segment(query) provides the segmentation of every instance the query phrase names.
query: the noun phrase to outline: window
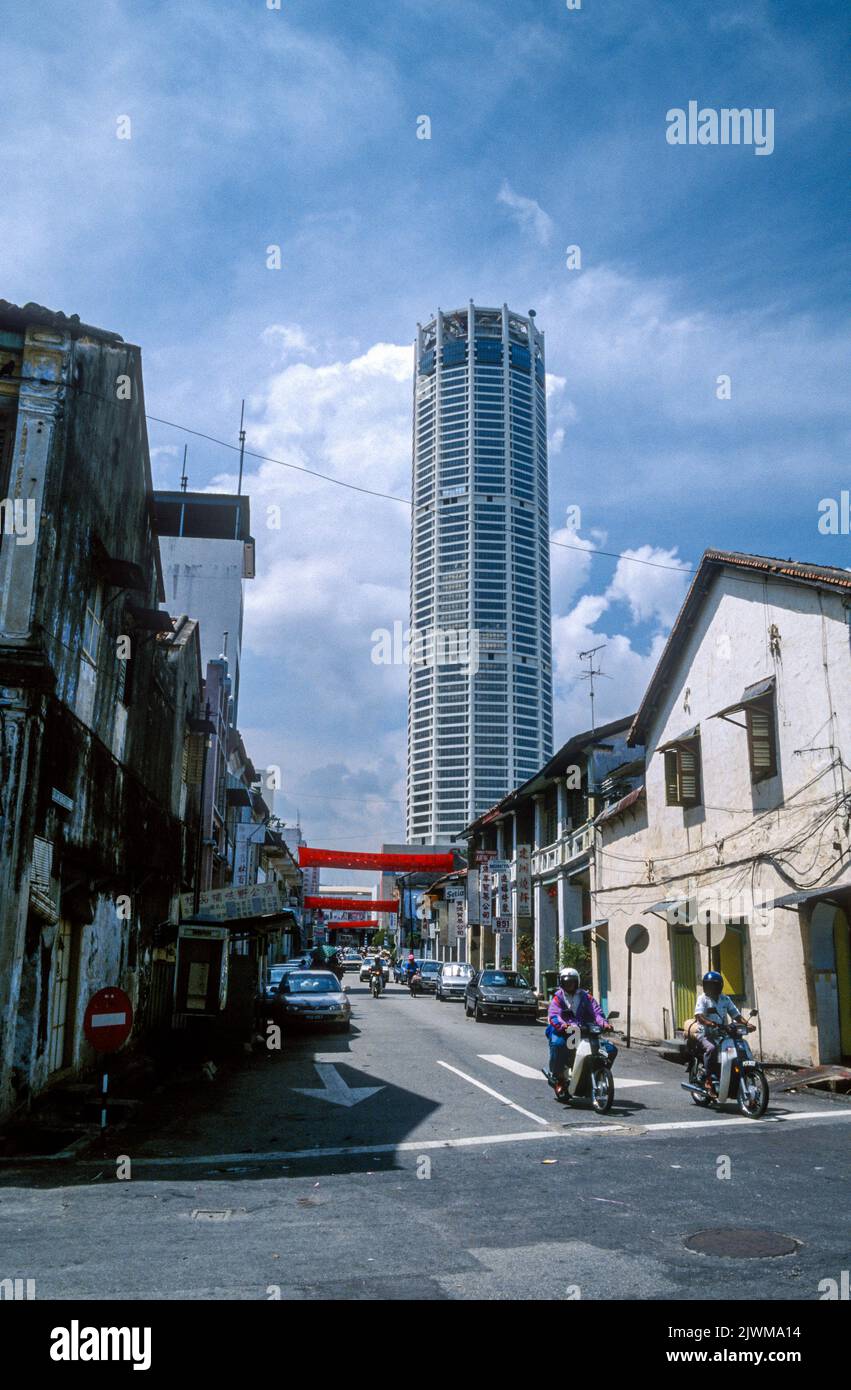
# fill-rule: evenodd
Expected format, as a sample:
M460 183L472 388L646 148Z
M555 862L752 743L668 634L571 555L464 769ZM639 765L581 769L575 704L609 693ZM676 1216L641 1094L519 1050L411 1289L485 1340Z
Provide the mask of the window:
M687 807L700 804L700 742L699 737L668 745L664 750L666 804Z
M757 783L776 775L777 770L776 751L776 741L773 706L770 702L759 703L755 702L746 706L748 745L750 763L751 781Z
M86 607L83 627L82 650L85 656L96 666L102 626L103 604L103 586L101 582L97 582L91 594Z

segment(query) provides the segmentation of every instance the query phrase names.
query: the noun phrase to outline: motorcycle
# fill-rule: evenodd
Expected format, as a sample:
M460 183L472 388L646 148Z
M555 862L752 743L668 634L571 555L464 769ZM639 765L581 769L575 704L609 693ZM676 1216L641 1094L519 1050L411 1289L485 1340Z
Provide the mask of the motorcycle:
M410 976L409 983L410 996L415 997L421 992L422 984L422 977L421 972L417 971Z
M555 1095L558 1103L568 1104L575 1099L589 1099L596 1113L605 1114L610 1110L614 1100L614 1083L612 1073L612 1060L607 1050L601 1047L600 1040L604 1030L600 1025L574 1025L574 1036L578 1035L575 1048L571 1066L566 1076L562 1078L563 1090ZM543 1073L552 1089L556 1090L559 1081L547 1068L543 1068ZM608 1017L612 1019L619 1017L619 1012L613 1011Z
M382 992L383 988L383 973L380 969L372 971L370 978L370 987L373 998L378 998Z
M755 1119L763 1117L769 1102L769 1086L763 1067L754 1057L746 1038L747 1030L740 1025L718 1025L713 1031L723 1035L718 1047L718 1076L715 1097L705 1091L706 1074L702 1058L690 1043L687 1064L688 1080L680 1084L688 1091L694 1104L702 1108L721 1106L734 1099L742 1116ZM752 1011L748 1019L757 1017L757 1011Z

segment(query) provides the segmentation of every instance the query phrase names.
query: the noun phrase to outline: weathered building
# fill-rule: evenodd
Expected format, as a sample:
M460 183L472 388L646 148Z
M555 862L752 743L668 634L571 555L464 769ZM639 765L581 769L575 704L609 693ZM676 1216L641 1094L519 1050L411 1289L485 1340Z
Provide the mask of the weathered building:
M566 942L580 940L591 926L590 908L594 869L595 820L630 793L640 781L643 767L640 751L626 747L631 721L628 716L570 738L534 776L514 790L468 827L468 881L468 959L477 965L506 960L510 949L513 967L518 966L518 942L527 936L537 985L557 968ZM508 865L508 872L489 884L493 902L484 909L477 886L481 880L480 858L489 854ZM594 933L597 972L605 994L608 970L606 934ZM500 918L507 929L503 934L493 931Z
M189 884L192 859L183 753L186 719L198 714L198 644L194 624L179 631L159 607L164 595L153 513L140 349L111 334L32 304L20 308L0 300L0 503L4 503L0 560L0 1115L28 1102L43 1086L79 1071L94 1058L80 1028L86 1001L102 985L121 986L135 1004L137 1034L144 1026L155 928L168 918L171 897Z
M668 1037L693 1013L700 974L710 965L724 973L725 989L741 1008L758 1007L760 1045L769 1059L799 1063L830 1063L851 1055L851 932L851 574L848 570L712 550L705 552L630 732L630 744L646 746L646 790L599 819L592 914L610 942L611 987L624 1014L627 971L626 931L632 925L646 925L650 944L633 963L632 1021L636 1037ZM724 937L714 945L705 938L706 927Z

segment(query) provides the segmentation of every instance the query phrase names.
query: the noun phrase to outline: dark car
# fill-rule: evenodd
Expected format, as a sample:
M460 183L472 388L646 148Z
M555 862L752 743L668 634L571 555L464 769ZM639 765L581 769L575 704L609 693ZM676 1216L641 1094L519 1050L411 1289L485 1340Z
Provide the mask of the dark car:
M472 966L463 962L446 961L441 963L437 979L436 998L440 1001L456 999L463 1000L466 992L467 986L474 972Z
M474 1016L478 1023L489 1017L511 1016L535 1019L537 1015L537 999L526 978L515 970L490 968L475 973L467 984L465 995L465 1011L467 1016Z
M332 971L299 969L286 973L274 1000L275 1013L280 1022L295 1026L303 1025L326 1026L347 1032L350 1026L351 1004Z
M421 989L423 993L436 993L441 962L433 959L428 959L417 962L421 977Z

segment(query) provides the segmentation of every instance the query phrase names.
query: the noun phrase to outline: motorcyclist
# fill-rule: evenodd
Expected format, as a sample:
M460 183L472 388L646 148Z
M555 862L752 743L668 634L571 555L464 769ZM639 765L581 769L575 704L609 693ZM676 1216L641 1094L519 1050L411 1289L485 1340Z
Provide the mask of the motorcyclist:
M559 987L552 997L548 1011L548 1025L546 1031L550 1044L550 1071L556 1082L555 1091L557 1096L563 1095L566 1087L564 1076L568 1049L569 1031L572 1026L598 1026L605 1031L611 1031L611 1027L596 1000L590 993L580 988L580 974L574 967L566 967L559 972ZM601 1046L607 1051L613 1063L618 1051L617 1046L601 1038Z
M723 977L719 972L712 970L705 973L702 978L703 993L697 999L694 1018L697 1025L695 1042L698 1053L702 1053L705 1078L704 1088L709 1096L717 1098L714 1079L717 1071L719 1028L729 1021L741 1025L749 1031L755 1031L756 1025L748 1023L742 1016L730 997L723 993Z
M406 964L406 982L409 984L417 969L416 964L416 960L412 951L408 956Z
M377 978L380 991L383 987L383 969L381 959L378 955L372 958L369 974L370 987Z

